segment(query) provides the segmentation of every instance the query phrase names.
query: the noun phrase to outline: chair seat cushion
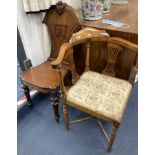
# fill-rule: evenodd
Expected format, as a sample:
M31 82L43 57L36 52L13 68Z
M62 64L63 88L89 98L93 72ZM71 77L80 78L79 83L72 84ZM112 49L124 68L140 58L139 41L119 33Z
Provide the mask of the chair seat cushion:
M49 61L45 61L45 62L35 67L33 67L29 69L24 72L23 72L22 76L22 80L26 86L27 85L33 87L37 89L43 89L47 90L59 85L60 80L59 78L59 74L56 69L53 69ZM67 72L67 69L63 69L63 76L65 76Z
M67 92L67 101L68 103L72 103L76 105L81 108L89 110L94 113L98 113L99 115L111 120L116 120L114 121L120 122L122 118L126 105L129 96L131 91L132 85L127 81L116 78L106 75L90 71L86 71L88 72L84 72L74 86L71 87Z

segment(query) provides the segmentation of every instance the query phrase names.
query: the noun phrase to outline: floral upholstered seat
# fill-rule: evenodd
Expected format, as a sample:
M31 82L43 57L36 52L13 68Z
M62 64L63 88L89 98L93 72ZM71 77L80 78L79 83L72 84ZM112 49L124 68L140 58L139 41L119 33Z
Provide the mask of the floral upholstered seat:
M93 112L97 112L102 116L107 118L113 120L120 122L128 100L128 95L129 97L132 87L132 85L127 81L112 77L104 74L100 74L95 72L89 71L85 72L84 72L80 78L73 87L71 87L67 93L67 101L76 104L81 107L88 109Z

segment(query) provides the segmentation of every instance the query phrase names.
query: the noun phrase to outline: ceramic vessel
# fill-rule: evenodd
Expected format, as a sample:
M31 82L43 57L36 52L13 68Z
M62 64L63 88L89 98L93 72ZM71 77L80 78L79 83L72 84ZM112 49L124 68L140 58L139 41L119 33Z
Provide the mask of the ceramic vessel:
M111 0L111 4L119 4L117 5L122 4L127 4L128 2L128 0Z
M110 12L111 2L111 0L102 0L103 6L103 13L107 13Z
M81 0L82 11L83 17L84 19L89 20L97 20L102 19L103 7L103 5L102 0Z

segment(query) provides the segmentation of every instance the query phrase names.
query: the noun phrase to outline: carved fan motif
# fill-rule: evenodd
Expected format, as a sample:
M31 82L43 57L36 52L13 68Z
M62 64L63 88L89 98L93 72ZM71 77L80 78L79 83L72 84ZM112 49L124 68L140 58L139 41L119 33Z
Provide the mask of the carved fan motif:
M116 61L118 53L122 50L122 47L113 43L108 43L108 47L107 45L109 57L108 58L107 64L105 68L102 72L104 74L110 75L111 76L115 76L115 72L114 68Z

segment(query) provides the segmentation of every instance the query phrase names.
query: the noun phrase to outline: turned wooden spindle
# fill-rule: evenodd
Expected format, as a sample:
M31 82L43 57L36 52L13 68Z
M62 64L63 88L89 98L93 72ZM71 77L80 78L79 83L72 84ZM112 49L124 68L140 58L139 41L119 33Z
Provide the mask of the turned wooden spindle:
M85 71L89 71L91 69L89 67L90 63L89 65L90 52L90 44L89 40L86 44L87 51L86 52L86 60L85 67Z

